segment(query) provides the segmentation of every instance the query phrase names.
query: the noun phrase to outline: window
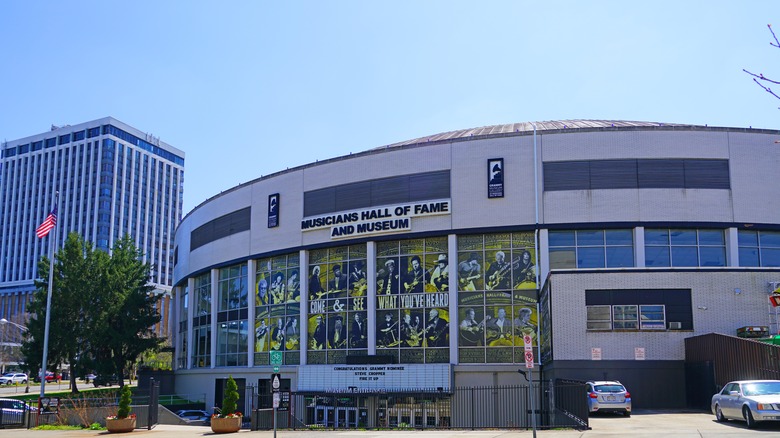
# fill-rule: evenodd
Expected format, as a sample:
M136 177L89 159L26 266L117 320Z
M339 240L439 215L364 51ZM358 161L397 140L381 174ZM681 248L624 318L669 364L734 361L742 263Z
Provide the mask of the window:
M543 163L544 191L613 189L678 188L730 189L729 160L713 159L639 159L637 160L604 160L547 162Z
M613 329L637 329L637 305L617 305L613 307Z
M550 269L567 269L608 268L631 267L635 266L633 254L634 249L632 229L618 229L616 230L582 230L550 231L548 236L550 265Z
M587 306L587 330L611 330L611 306L605 305L600 306Z
M219 310L221 311L248 307L247 300L247 268L245 264L219 269Z
M690 289L618 289L614 290L585 290L585 300L587 319L587 330L616 330L627 331L664 330L668 328L672 330L693 330L693 323L691 293Z
M776 232L745 230L738 231L739 253L739 266L780 267L780 232Z
M665 323L665 305L598 305L596 306L587 306L587 330L664 330L666 326Z
M726 253L724 232L720 230L673 229L645 229L645 255L647 267L693 267L726 266Z

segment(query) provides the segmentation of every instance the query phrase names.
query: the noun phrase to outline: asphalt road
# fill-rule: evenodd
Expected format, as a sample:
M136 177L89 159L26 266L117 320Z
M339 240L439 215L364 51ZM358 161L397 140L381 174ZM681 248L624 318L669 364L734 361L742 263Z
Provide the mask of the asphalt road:
M0 397L5 397L11 395L20 395L25 393L26 385L0 385ZM46 383L45 388L45 393L47 394L59 392L67 392L70 390L69 381L61 381L58 383L54 382ZM31 382L29 389L29 394L40 394L40 384ZM94 389L94 387L91 383L87 384L79 380L78 385L79 390L87 390ZM115 384L113 388L118 388Z
M644 438L672 437L677 438L715 438L776 437L780 436L780 422L760 424L758 428L751 430L746 428L743 422L716 423L712 414L700 412L681 412L638 410L629 418L613 415L598 415L590 418L591 429L586 431L566 430L553 430L537 431L536 436L543 438L615 438L619 437ZM534 436L533 431L527 430L442 430L424 431L418 430L396 431L334 430L316 431L303 430L295 431L277 431L276 438L382 438L529 438ZM213 435L209 427L199 426L159 425L151 430L137 429L131 435L142 435L148 438L197 438ZM3 438L96 438L109 433L103 431L40 431L21 429L7 429L2 431ZM273 437L274 431L257 431L241 430L240 434L250 434L254 436Z

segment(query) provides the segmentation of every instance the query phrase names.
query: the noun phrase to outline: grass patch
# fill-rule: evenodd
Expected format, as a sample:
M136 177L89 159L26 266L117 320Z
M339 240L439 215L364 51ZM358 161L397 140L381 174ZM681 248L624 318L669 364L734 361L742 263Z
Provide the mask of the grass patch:
M32 428L32 430L82 430L84 429L80 426L64 425L43 425Z

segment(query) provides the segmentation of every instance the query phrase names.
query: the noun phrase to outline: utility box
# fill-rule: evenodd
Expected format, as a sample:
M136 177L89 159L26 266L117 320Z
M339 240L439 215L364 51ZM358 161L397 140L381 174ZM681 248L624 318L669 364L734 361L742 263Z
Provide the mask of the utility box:
M737 336L741 338L765 338L769 336L769 331L768 326L746 326L737 329Z

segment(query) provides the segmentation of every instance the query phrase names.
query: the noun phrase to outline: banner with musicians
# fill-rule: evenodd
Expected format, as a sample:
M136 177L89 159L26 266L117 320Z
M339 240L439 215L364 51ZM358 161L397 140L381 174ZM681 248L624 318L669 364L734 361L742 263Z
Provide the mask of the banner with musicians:
M366 245L354 245L310 251L307 287L309 297L307 331L308 329L307 362L313 364L345 363L347 354L352 355L367 355L367 304Z
M446 236L436 238L383 242L377 242L376 279L376 342L377 354L397 356L399 363L449 363L449 275L451 271L447 256L448 248Z
M538 299L535 261L536 249L533 231L523 232L459 236L457 273L458 279L458 354L460 363L524 363L524 336L529 335L535 351L538 349Z
M254 363L260 365L270 364L270 351L284 351L284 364L300 364L300 288L301 279L298 253L294 253L270 258L259 259L256 264L257 268L255 275L255 319L254 323L255 333Z

